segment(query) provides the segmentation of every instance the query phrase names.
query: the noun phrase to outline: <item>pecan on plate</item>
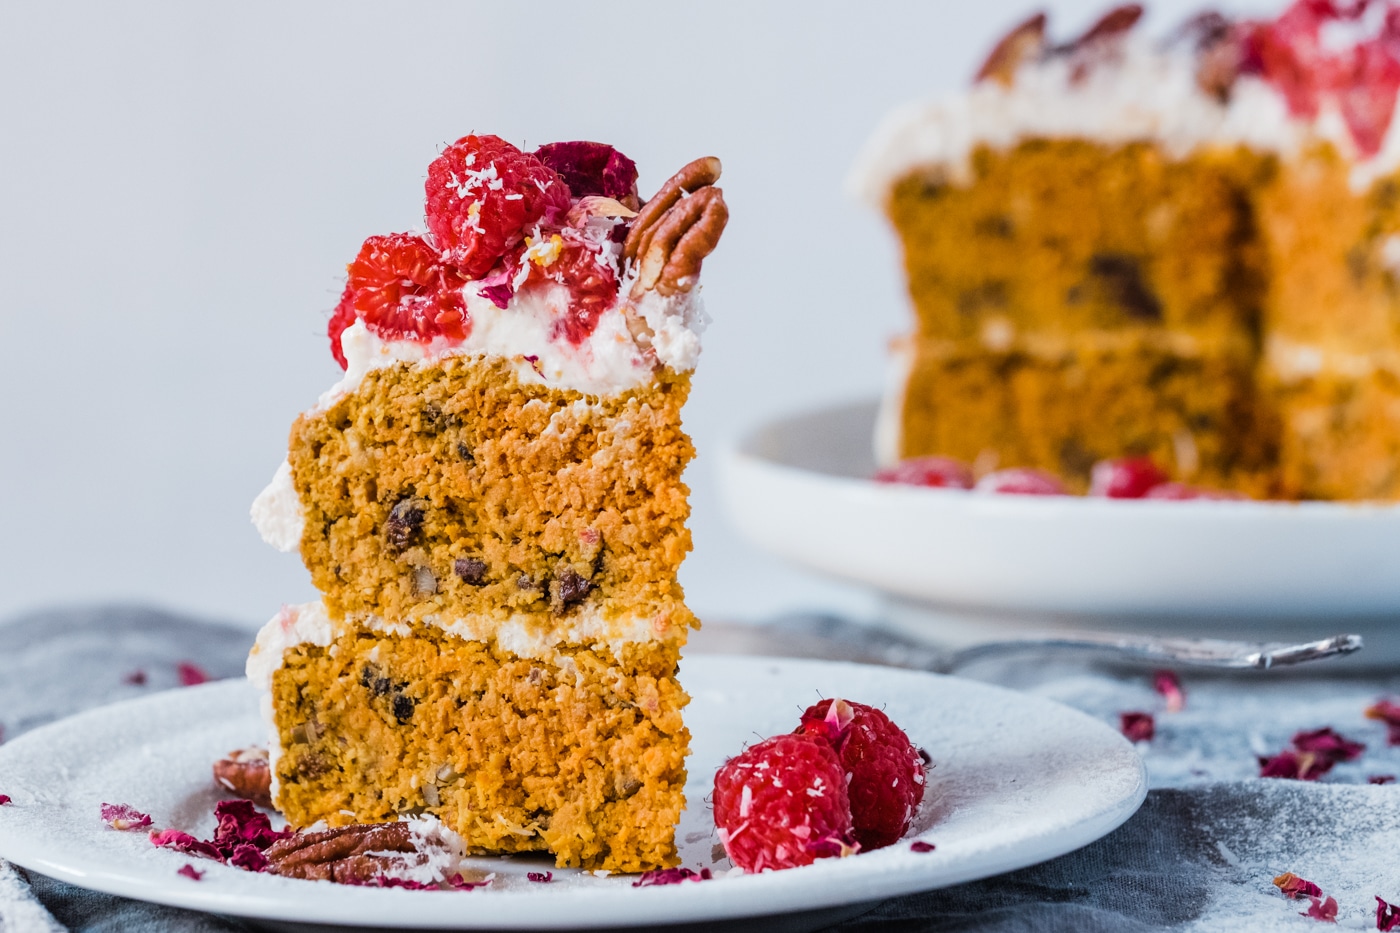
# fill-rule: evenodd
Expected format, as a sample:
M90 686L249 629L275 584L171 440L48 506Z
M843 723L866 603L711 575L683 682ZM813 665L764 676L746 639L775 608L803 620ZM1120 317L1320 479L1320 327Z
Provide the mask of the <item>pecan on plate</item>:
M239 797L249 800L259 806L271 809L273 805L270 794L270 769L267 749L253 747L230 752L227 757L214 763L213 774L216 782Z
M273 843L264 853L270 862L268 872L288 877L351 884L366 884L381 876L423 862L426 857L417 844L409 824L401 821L369 824L356 824L318 832L300 833Z

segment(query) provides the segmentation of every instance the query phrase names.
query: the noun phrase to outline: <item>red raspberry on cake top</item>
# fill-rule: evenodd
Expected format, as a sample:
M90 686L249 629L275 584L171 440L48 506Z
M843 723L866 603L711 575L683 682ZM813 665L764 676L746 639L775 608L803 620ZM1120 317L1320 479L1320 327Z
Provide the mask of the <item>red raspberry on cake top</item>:
M430 165L425 186L427 224L446 260L471 279L482 277L538 224L551 225L567 213L572 203L569 189L561 176L534 156L493 135L468 135L445 149Z
M812 736L793 734L775 736L753 746L727 762L716 774L713 798L715 822L729 859L747 872L786 869L810 864L818 858L851 854L855 849L851 841L851 809L842 764L828 741Z
M619 288L617 275L597 244L586 239L574 231L566 229L561 233L531 244L522 258L530 267L525 287L553 282L561 284L570 289L571 299L567 312L556 322L554 336L563 336L576 346L584 341L595 329L599 316L617 302Z
M339 337L358 317L377 335L385 340L402 339L429 341L438 335L456 341L464 339L469 324L461 288L465 281L459 273L443 263L441 257L422 237L408 233L368 237L354 261L348 267L348 283L328 328L333 352L343 369L346 365Z
M914 814L924 796L925 778L921 755L905 734L883 711L864 704L836 699L822 701L806 710L802 715L798 733L820 739L830 745L839 757L850 799L854 836L863 850L880 848L896 842L909 828Z

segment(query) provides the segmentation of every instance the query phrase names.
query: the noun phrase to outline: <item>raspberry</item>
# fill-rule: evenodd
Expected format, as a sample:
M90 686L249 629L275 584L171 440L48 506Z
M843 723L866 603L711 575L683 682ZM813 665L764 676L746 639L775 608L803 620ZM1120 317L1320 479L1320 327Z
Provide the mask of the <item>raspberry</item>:
M903 731L881 711L867 705L837 699L822 701L803 712L798 732L827 741L839 755L850 798L855 839L864 850L880 848L896 842L908 829L915 811L923 798L925 783L922 757Z
M566 214L571 205L569 189L563 179L534 155L524 153L498 137L469 135L452 144L430 165L425 186L427 224L447 260L469 278L481 278L536 224L549 224Z
M526 286L551 281L565 285L570 291L569 309L555 324L555 336L562 335L576 346L593 333L599 317L615 303L618 295L618 280L615 272L604 260L598 247L565 231L562 236L557 234L526 251L525 260L531 264Z
M974 484L971 470L964 464L952 458L936 456L927 456L904 460L894 467L878 470L874 477L877 482L917 485L926 487L968 489Z
M851 810L842 766L831 746L823 740L803 735L779 735L757 744L727 762L716 774L713 798L715 822L726 851L733 863L748 872L796 867L812 863L817 858L851 853Z
M355 293L355 289L347 283L340 300L328 323L328 334L333 355L343 371L349 367L341 345L341 335L355 321L356 317L353 305Z
M1147 456L1098 461L1092 468L1089 495L1113 498L1142 498L1154 487L1167 481L1168 477Z
M1027 495L1065 495L1066 490L1062 481L1057 477L1043 471L1027 468L1012 468L989 473L976 483L974 489L979 492Z
M467 323L465 304L461 292L463 281L455 271L445 266L430 245L420 237L408 234L369 237L350 266L346 290L330 324L333 352L342 366L346 365L339 344L340 333L357 317L381 338L429 341L438 335L457 342L465 339Z
M1386 47L1383 38L1359 44L1338 62L1338 100L1343 117L1354 141L1364 157L1375 156L1381 149L1394 114L1397 97L1400 93L1400 64ZM1389 16L1385 25L1392 26Z

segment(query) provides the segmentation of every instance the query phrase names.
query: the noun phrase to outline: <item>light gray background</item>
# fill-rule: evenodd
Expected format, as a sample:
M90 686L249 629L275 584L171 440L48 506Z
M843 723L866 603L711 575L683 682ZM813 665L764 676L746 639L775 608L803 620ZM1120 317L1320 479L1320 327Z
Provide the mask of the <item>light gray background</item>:
M45 604L127 599L254 623L313 593L298 559L266 548L247 520L248 506L283 456L289 423L339 376L323 331L349 261L366 235L421 228L422 178L439 147L471 131L492 132L529 148L558 138L611 141L639 163L644 196L691 157L719 154L732 220L721 249L706 265L705 300L714 319L685 419L701 453L687 476L693 488L695 550L682 572L691 604L705 618L756 619L789 608L824 606L860 615L874 611L871 595L790 569L739 541L721 514L714 463L723 441L775 414L879 392L887 339L904 327L906 312L894 243L881 218L842 193L843 175L879 117L896 104L964 84L993 40L1031 8L1019 2L756 3L538 2L524 3L6 4L0 39L0 615ZM1052 31L1070 37L1105 5L1093 0L1055 2ZM1159 2L1153 24L1174 22L1195 5Z

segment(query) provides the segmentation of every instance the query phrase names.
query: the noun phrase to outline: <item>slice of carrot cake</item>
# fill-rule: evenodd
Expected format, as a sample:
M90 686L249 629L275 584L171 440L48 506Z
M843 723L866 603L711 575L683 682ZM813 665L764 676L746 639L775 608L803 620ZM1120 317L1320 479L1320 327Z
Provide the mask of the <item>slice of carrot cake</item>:
M472 135L449 146L427 171L426 233L369 237L351 265L343 297L330 322L331 347L346 376L293 424L287 461L252 510L265 539L284 550L299 549L322 601L284 609L262 631L248 663L271 726L272 798L292 824L368 822L433 813L478 852L550 852L559 865L635 872L674 864L673 832L682 808L688 735L680 714L688 698L675 678L680 650L695 619L685 605L676 570L691 545L683 470L694 452L679 420L706 322L697 275L727 221L716 158L692 161L642 204L632 161L608 145L584 142L551 143L529 154L496 137Z

